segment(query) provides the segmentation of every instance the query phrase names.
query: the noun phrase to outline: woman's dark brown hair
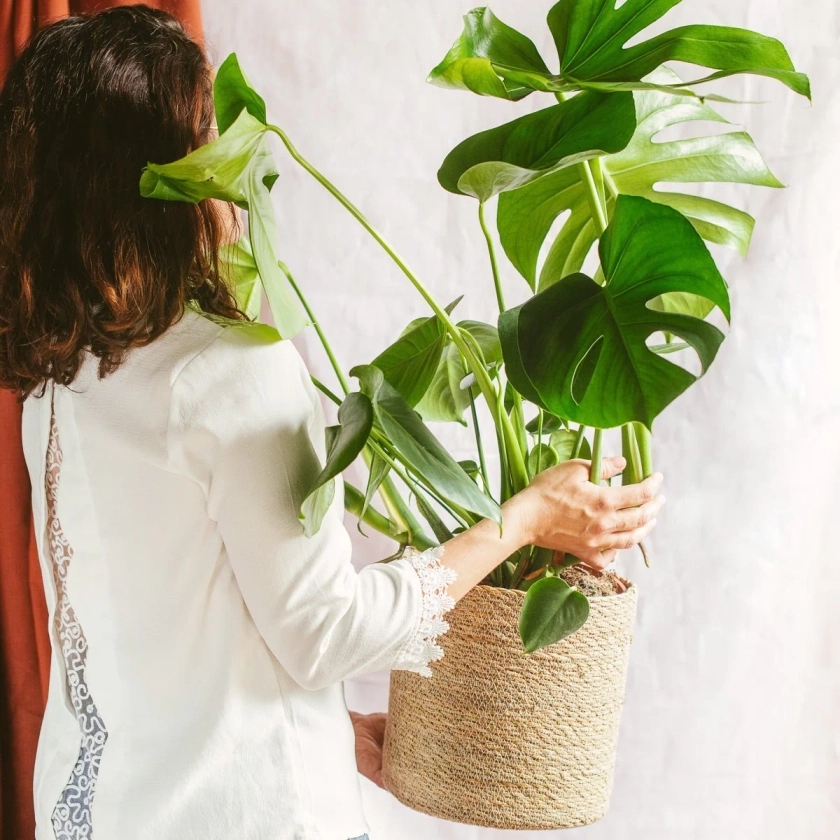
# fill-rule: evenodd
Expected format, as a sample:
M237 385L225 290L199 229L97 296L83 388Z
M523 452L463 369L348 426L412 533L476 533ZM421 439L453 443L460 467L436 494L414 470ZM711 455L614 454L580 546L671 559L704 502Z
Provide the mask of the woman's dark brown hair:
M212 71L205 55L174 16L140 5L114 8L91 16L73 16L47 26L34 36L10 70L0 96L0 385L26 396L50 379L66 385L74 381L87 348L98 358L100 377L117 368L130 348L151 342L181 317L190 300L206 312L233 318L243 317L219 269L218 250L233 222L233 206L204 201L196 205L141 197L138 187L142 169L149 161L163 163L178 159L209 140L213 122Z

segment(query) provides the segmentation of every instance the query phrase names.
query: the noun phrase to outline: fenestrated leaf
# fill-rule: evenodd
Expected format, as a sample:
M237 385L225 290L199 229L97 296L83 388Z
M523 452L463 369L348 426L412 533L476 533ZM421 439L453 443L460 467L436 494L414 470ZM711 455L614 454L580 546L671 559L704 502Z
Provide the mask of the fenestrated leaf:
M322 470L313 481L301 511L301 519L304 523L305 532L309 534L317 532L329 503L317 505L313 503L313 496L324 496L321 490L327 483L332 484L335 477L348 468L359 454L367 441L373 424L373 409L370 398L362 393L351 393L344 400L339 408L338 415L339 425L326 428L326 462Z
M372 365L362 365L351 369L350 374L359 378L361 389L371 399L377 424L396 448L417 473L423 476L445 501L453 502L470 511L501 523L501 513L499 508L492 500L482 493L425 425L420 417L385 379L381 371Z
M679 61L719 71L684 85L742 73L761 75L779 80L797 93L810 97L808 77L796 71L784 46L777 40L749 30L718 26L690 25L671 30L629 47L628 42L661 17L682 0L628 0L616 9L616 0L559 0L548 13L548 22L560 59L560 76L585 86L587 82L602 83L634 82L640 80L666 61Z
M655 143L656 135L673 125L696 121L727 122L715 110L698 100L654 92L636 92L635 97L637 128L632 140L622 152L602 158L601 166L620 194L638 195L681 211L705 239L746 253L754 223L751 215L714 199L656 189L658 184L729 182L776 187L782 186L769 169L747 133L735 132ZM533 288L543 289L565 276L579 270L597 237L597 230L577 167L552 173L534 183L500 197L497 220L502 246L513 264ZM540 251L555 221L567 211L571 211L551 246L537 282L536 271ZM678 76L662 67L650 77L665 82L678 80ZM612 211L614 199L608 196L608 209Z
M234 243L225 245L219 250L219 256L229 284L234 290L238 307L252 319L256 319L260 316L262 297L262 286L248 237L244 235Z
M255 261L279 332L285 338L291 338L308 323L301 310L296 296L279 266L274 244L276 229L269 187L276 180L277 172L268 142L267 128L244 109L234 122L221 136L179 160L165 164L149 163L140 178L140 193L146 197L196 203L208 197L231 201L249 212L249 236Z
M437 315L413 321L397 340L373 360L372 364L381 370L386 379L405 399L412 406L416 405L425 394L439 365L446 341L446 330ZM460 297L445 308L449 314L461 299Z
M487 8L476 8L464 16L464 29L443 60L429 73L428 81L439 86L469 90L475 93L517 101L530 93L535 89L526 83L530 74L550 75L548 68L531 40L502 22ZM507 80L499 75L499 68L505 68L513 75L519 74L526 80L525 84L513 79Z
M585 595L570 586L559 577L547 577L537 581L528 590L524 598L519 620L519 632L526 653L530 653L557 642L579 630L586 622L589 616L589 602Z
M631 140L636 123L632 93L608 94L585 92L573 98L467 138L447 155L438 173L438 181L449 191L473 196L483 202L500 192L515 189L533 181L548 173L603 154L618 152Z
M659 331L675 334L695 348L704 372L715 356L724 335L710 323L682 314L655 311L646 304L654 298L672 292L690 292L709 299L729 318L729 303L726 285L700 236L679 212L638 197L620 196L611 223L600 241L599 252L606 283L602 287L584 274L571 274L500 317L500 336L509 380L524 397L569 420L596 428L610 428L635 420L650 427L657 414L696 380L695 376L647 348L646 338Z
M233 123L245 107L258 122L266 124L267 120L265 101L251 86L240 66L236 54L232 52L219 67L214 80L214 106L219 134L223 134Z
M415 407L426 422L456 422L466 425L464 414L470 405L470 392L475 397L478 392L477 386L467 384L468 371L456 346L447 337L447 342L435 373L423 397ZM493 326L482 322L467 320L457 323L459 328L468 332L478 344L491 373L501 364L502 358L497 329Z

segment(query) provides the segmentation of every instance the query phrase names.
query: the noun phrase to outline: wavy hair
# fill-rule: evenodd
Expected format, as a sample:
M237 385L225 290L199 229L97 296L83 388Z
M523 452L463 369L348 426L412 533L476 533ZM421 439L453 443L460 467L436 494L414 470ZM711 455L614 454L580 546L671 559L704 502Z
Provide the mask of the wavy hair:
M51 379L66 386L74 381L87 350L99 359L100 378L117 368L132 347L148 344L179 319L190 301L206 312L228 318L244 318L220 269L218 250L236 224L233 204L203 201L196 205L140 197L139 178L146 163L174 161L209 140L213 126L212 69L203 51L172 15L141 4L62 19L37 32L11 68L0 93L0 385L25 397Z

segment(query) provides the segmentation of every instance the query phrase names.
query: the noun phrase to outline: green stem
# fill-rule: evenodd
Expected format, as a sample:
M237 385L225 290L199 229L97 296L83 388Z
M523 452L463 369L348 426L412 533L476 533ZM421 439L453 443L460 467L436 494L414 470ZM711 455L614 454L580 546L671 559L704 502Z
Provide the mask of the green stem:
M577 432L572 453L572 459L580 457L580 454L587 429L587 427L581 424L578 429Z
M603 234L607 227L607 223L606 212L602 204L597 186L595 182L589 161L582 161L578 166L586 193L592 215L594 219L600 235Z
M479 204L478 214L480 225L485 238L488 250L493 276L498 305L500 312L505 312L505 306L499 270L493 240L486 223L485 214L485 204L482 200Z
M476 442L479 460L480 471L485 490L488 496L492 498L489 481L481 435L474 398L471 389L468 389L473 426Z
M640 465L638 448L633 427L631 423L622 424L621 430L622 452L626 462L626 466L622 478L622 484L626 485L638 483L640 479Z
M339 397L319 380L314 376L310 375L311 380L317 389L321 391L326 396L334 403L340 406L343 400Z
M602 430L596 428L593 433L592 456L590 471L590 481L595 484L601 484L601 475L602 467L601 463L602 441Z
M634 421L633 425L635 432L639 450L641 465L641 478L644 479L648 477L653 473L653 469L651 445L651 434L648 428L644 424Z
M282 262L277 262L298 297L318 336L343 391L347 395L350 391L349 383L343 373L335 355L319 323L307 301L286 265Z
M497 397L487 370L479 362L471 348L464 340L458 328L448 314L387 241L352 202L298 152L282 129L272 124L266 127L278 135L293 159L323 186L367 231L391 258L421 295L442 322L466 360L487 403L496 422L501 424L501 431L511 450L511 470L516 491L522 489L527 485L527 472L522 454L518 447L515 432L505 411L497 412Z
M345 496L345 510L358 517L368 526L392 539L397 539L399 535L391 521L373 508L369 506L361 516L364 502L364 494L358 489L345 480L344 484ZM421 531L413 533L411 544L422 551L437 544Z

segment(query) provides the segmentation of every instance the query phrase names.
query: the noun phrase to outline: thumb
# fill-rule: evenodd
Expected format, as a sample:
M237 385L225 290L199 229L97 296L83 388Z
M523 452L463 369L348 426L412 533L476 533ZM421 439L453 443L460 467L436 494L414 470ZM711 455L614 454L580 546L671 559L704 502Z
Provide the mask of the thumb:
M601 475L602 479L609 479L618 475L623 471L626 466L626 461L621 455L602 459L602 466Z

